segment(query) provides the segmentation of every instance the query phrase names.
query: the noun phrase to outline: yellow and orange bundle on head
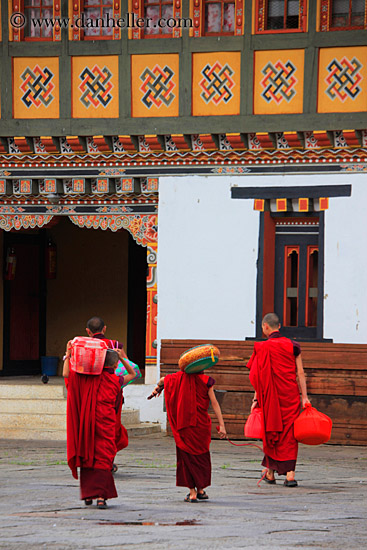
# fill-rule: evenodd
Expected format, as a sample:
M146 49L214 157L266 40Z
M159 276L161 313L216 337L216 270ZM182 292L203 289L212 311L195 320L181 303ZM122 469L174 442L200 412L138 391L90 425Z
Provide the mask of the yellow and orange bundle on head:
M203 344L189 349L182 353L179 359L178 365L180 370L190 374L198 373L213 366L218 362L220 355L219 349L215 346L211 344Z

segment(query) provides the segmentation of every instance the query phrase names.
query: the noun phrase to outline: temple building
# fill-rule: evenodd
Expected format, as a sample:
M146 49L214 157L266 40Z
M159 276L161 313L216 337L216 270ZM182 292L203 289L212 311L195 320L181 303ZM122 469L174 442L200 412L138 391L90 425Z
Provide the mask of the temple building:
M245 366L256 338L261 338L261 316L275 310L281 318L283 334L301 341L312 402L334 419L333 443L367 443L367 215L367 0L32 0L1 0L0 239L2 272L0 296L0 374L7 377L41 374L41 356L63 356L66 340L84 332L87 318L99 314L106 322L109 337L122 340L129 356L143 368L145 385L155 384L159 374L176 370L179 353L201 342L215 342L223 353L213 375L223 393L222 406L231 437L241 437L252 393Z

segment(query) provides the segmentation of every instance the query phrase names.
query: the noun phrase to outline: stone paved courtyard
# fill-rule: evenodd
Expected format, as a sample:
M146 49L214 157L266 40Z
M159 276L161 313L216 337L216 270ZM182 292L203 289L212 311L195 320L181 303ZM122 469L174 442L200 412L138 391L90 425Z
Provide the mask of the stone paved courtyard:
M0 440L1 506L0 525L1 529L0 548L11 549L130 549L230 549L235 548L290 549L361 549L367 547L367 447L344 447L340 446L300 447L297 477L300 486L295 489L285 488L281 479L274 487L264 484L257 488L262 455L257 448L231 446L228 442L216 441L212 442L213 481L209 490L210 500L196 504L184 504L185 489L175 487L175 445L170 437L159 435L132 439L128 448L119 453L117 459L119 470L115 476L119 497L111 501L108 510L98 510L95 506L88 508L79 500L78 482L73 479L67 466L65 444L61 442L40 442Z

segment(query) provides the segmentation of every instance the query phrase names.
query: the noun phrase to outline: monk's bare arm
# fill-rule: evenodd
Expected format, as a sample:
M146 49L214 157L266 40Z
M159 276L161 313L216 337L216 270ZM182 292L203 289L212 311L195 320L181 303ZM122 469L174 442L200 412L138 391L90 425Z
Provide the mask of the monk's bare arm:
M69 365L71 353L71 341L68 341L65 356L63 367L63 376L64 378L68 378L70 370L70 365Z
M161 377L156 386L151 394L147 399L149 400L153 398L154 397L158 397L156 396L160 395L163 390L164 384L164 378L166 377Z
M219 430L218 432L221 439L225 438L227 434L226 431L222 414L220 406L215 396L214 390L212 386L210 389L209 387L208 395L213 409L219 423Z
M298 378L298 383L300 388L302 399L302 406L304 407L306 403L310 403L307 393L307 388L306 379L303 367L302 359L301 354L296 357L297 376Z
M126 369L128 373L128 374L124 376L124 385L128 384L129 382L135 378L136 374L133 368L129 363L130 362L126 361L127 357L123 349L117 349L116 351L118 352L119 358Z

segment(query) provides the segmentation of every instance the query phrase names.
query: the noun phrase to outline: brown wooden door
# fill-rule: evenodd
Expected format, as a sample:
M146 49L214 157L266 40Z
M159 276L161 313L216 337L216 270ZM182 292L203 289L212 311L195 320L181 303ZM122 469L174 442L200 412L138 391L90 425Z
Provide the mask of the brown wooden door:
M4 281L4 367L3 374L10 375L24 375L39 374L41 370L40 361L41 355L44 351L44 305L45 299L44 286L44 271L43 267L44 251L42 239L37 235L33 236L21 235L9 235L5 240L5 257L9 247L13 249L16 257L15 279L8 281Z

